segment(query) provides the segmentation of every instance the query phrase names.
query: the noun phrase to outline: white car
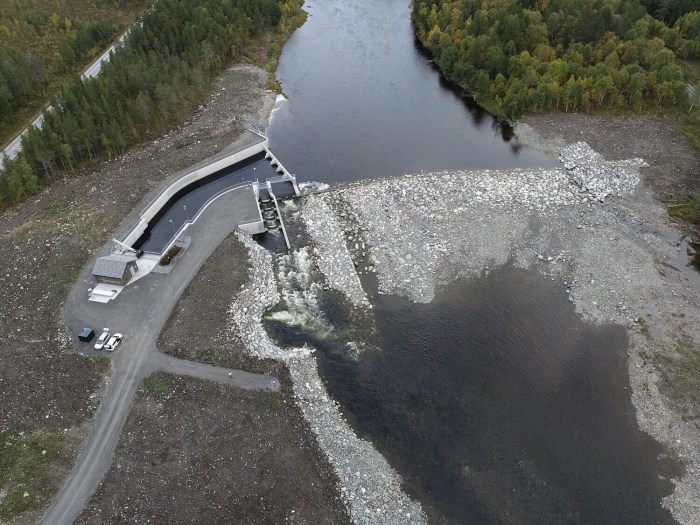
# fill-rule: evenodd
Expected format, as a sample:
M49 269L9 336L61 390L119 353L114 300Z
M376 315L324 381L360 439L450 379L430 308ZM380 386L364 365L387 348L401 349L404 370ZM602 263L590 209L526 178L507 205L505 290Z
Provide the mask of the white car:
M109 341L105 344L104 349L111 352L115 350L119 345L122 341L123 337L122 334L116 333L108 340Z
M95 343L94 347L96 350L100 350L104 348L105 344L109 338L110 337L110 333L109 328L104 328L102 333Z

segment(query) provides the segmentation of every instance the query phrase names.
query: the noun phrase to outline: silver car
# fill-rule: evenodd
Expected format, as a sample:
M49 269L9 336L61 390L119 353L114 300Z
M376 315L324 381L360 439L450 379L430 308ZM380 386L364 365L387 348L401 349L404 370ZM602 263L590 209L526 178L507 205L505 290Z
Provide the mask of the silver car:
M94 348L97 350L102 350L110 336L110 333L109 328L104 328L102 333L95 343Z

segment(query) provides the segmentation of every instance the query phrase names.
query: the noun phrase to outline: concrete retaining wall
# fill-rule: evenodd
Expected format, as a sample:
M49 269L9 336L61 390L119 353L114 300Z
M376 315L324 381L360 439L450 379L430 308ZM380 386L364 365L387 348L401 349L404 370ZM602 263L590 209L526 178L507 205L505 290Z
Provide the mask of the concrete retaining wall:
M176 193L192 183L197 181L222 169L244 160L252 156L267 150L268 144L268 138L265 139L242 150L238 151L200 167L190 172L183 175L162 191L142 213L139 221L136 226L132 229L122 241L125 245L132 246L144 232L148 226L148 224L161 209Z
M264 221L254 221L254 222L238 224L238 228L244 233L250 235L254 235L266 232L267 231L264 225Z

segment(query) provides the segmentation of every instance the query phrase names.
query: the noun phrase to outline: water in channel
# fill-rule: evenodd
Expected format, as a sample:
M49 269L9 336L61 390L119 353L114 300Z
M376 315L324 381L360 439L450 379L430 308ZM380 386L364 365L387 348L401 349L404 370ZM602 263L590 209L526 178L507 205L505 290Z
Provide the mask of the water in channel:
M187 186L173 196L150 221L148 227L132 246L136 249L142 249L147 252L160 253L169 243L185 222L193 219L213 196L240 183L258 179L264 180L269 177L278 175L263 152L240 162L222 169L194 183Z
M597 524L675 523L660 502L672 489L670 477L680 472L656 442L637 428L627 375L626 334L621 326L588 326L577 316L560 283L554 283L533 272L504 267L480 278L449 283L431 304L415 304L403 298L371 294L374 309L358 320L337 292L324 290L312 268L308 238L289 221L290 236L298 252L280 264L283 302L265 317L268 331L281 345L298 346L306 342L318 349L319 372L358 434L372 441L404 479L407 492L422 504L432 523ZM335 182L453 169L549 167L558 163L520 145L510 129L501 127L492 117L449 88L415 44L410 24L408 0L313 0L306 3L310 17L285 46L277 74L289 99L276 113L268 129L272 149L289 170L304 180ZM352 355L347 341L358 342L364 351Z

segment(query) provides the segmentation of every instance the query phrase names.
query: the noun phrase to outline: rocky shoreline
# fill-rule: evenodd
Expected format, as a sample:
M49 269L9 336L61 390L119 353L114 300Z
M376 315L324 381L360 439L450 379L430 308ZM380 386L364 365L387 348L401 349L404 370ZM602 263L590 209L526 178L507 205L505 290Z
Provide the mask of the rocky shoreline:
M321 448L327 456L341 484L341 497L349 511L354 523L361 525L380 522L390 525L427 523L419 504L406 496L401 489L401 479L370 443L357 437L342 415L336 402L330 398L318 374L316 360L310 348L281 349L270 339L261 322L263 314L278 303L280 299L276 281L272 255L250 239L241 235L240 239L249 249L251 263L249 281L232 305L229 330L240 335L249 351L256 357L278 359L288 366L293 383L295 398L316 437Z
M345 294L355 306L366 304L358 289L358 271L376 274L380 293L402 295L418 302L430 302L439 288L462 276L477 277L505 263L539 272L563 284L578 313L591 322L622 324L628 328L630 343L628 353L632 398L640 428L668 447L685 464L685 472L663 503L681 524L700 524L700 428L690 419L682 417L659 387L659 372L650 355L666 355L670 344L680 334L697 349L700 335L697 327L700 311L697 292L677 266L680 244L661 234L667 227L663 208L639 182L642 159L607 161L583 142L561 149L564 170L475 171L413 175L394 179L365 181L305 199L302 216L313 241L313 258L330 286ZM272 256L249 241L252 260L251 281L231 309L232 323L248 338L246 343L252 354L284 360L290 368L297 398L309 423L340 478L352 517L358 523L369 523L380 509L383 523L404 523L407 512L416 523L425 520L419 506L400 491L400 479L370 444L355 437L321 383L310 349L285 350L272 343L260 323L263 313L280 299ZM367 261L356 269L353 262Z

